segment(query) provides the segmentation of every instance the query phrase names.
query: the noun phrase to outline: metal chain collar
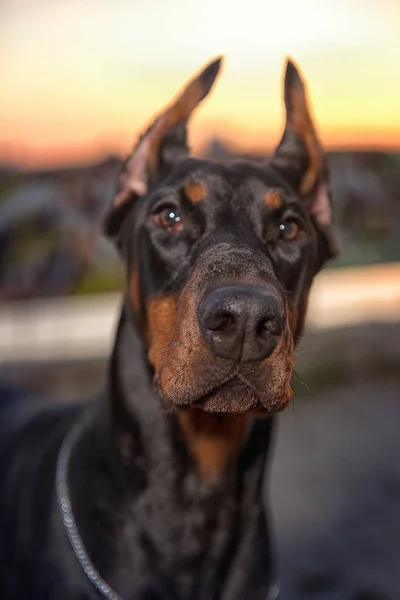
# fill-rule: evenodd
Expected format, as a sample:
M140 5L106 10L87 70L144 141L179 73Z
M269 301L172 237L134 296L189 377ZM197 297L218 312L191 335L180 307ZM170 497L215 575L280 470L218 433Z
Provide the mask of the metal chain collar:
M106 600L122 600L121 596L108 585L95 568L86 550L78 529L72 510L68 479L68 471L71 452L77 440L87 424L87 420L80 420L69 432L62 443L57 460L56 473L56 493L63 523L71 546L87 577L102 595Z

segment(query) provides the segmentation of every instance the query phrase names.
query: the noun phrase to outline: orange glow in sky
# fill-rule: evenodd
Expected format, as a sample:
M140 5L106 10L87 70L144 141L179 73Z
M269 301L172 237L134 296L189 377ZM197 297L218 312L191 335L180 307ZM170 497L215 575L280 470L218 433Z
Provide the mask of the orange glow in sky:
M147 122L205 62L222 53L226 58L222 75L210 97L194 117L190 136L195 150L199 150L210 138L217 136L243 149L269 149L278 141L283 126L281 75L285 55L291 55L301 67L307 80L322 140L327 146L400 147L400 2L392 0L282 0L273 3L266 0L205 0L195 5L185 0L3 0L0 6L0 161L10 159L32 165L85 161L111 151L126 152Z

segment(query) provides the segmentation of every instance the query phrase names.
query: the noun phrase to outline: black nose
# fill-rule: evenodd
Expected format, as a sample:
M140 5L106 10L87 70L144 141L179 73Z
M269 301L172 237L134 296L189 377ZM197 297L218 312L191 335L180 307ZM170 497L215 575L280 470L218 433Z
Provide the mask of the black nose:
M284 317L285 313L283 303L278 294L273 289L266 287L246 285L219 287L210 293L201 303L199 309L199 321L204 338L215 355L241 362L262 360L272 353L283 330L285 321Z

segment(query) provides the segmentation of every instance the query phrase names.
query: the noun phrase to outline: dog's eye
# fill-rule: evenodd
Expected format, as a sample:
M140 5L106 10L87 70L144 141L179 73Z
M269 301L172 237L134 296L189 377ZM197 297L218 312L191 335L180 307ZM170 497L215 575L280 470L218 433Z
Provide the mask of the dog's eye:
M153 215L153 221L160 227L174 231L178 231L182 229L183 225L181 219L180 212L178 208L170 206L164 207L154 214Z
M300 229L298 224L292 219L286 219L279 225L280 233L280 237L285 240L290 241L295 240L298 236Z

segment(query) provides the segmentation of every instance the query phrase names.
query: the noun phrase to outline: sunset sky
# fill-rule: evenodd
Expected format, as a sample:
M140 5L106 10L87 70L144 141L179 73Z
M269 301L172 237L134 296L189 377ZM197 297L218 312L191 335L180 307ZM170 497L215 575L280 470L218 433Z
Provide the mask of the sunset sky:
M269 149L277 142L283 126L281 75L285 55L291 55L300 65L307 80L322 139L327 146L400 147L400 0L129 0L0 0L0 161L11 160L30 165L46 165L87 160L110 151L126 152L147 122L205 62L220 54L225 54L224 70L213 94L196 114L191 131L191 142L197 152L214 134L244 149Z

